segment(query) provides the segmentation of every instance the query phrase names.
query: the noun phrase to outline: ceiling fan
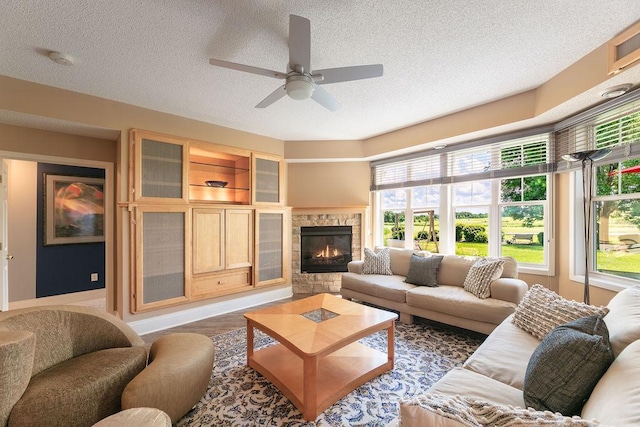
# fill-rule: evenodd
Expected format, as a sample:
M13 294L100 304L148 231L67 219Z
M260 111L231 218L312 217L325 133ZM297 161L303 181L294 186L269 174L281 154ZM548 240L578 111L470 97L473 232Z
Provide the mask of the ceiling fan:
M310 20L299 16L290 15L289 30L289 61L286 73L210 58L209 63L212 65L285 80L285 83L256 105L256 108L265 108L286 95L295 100L302 100L311 98L331 111L336 111L339 107L338 101L319 85L379 77L383 75L383 65L379 64L312 70L310 64Z

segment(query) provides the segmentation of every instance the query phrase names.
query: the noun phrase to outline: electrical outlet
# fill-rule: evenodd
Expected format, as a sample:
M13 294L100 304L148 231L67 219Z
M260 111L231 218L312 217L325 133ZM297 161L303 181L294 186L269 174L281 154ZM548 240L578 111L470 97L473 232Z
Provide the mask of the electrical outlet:
M97 282L98 280L98 273L91 273L90 278L91 282Z

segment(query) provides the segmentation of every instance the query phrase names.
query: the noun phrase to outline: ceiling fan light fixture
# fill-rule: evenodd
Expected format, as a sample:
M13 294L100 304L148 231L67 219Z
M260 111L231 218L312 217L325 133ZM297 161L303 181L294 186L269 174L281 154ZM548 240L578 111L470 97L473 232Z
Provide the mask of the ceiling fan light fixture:
M305 76L292 76L287 79L285 87L287 95L291 98L295 100L305 100L311 97L314 91L314 87L313 83L309 77Z

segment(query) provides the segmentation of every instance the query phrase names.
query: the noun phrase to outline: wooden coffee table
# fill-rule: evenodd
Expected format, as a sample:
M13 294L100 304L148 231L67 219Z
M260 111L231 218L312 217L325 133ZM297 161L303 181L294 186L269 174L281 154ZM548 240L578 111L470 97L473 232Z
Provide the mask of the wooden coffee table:
M394 368L394 321L398 316L394 313L347 301L329 294L320 294L311 297L251 312L244 315L247 320L247 363L277 387L302 413L305 420L314 420L324 410L356 388L384 372ZM386 328L387 334L387 354L355 342L362 338ZM278 344L254 351L254 327L278 341Z

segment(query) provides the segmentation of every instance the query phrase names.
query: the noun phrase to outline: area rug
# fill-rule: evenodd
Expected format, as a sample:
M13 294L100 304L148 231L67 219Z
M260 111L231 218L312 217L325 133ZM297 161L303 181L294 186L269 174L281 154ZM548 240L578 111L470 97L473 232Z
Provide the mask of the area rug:
M299 411L279 390L246 364L246 332L244 328L226 333L212 338L216 348L215 363L208 390L198 404L178 422L176 426L306 426L385 426L398 416L398 399L421 394L451 369L462 364L484 340L484 335L434 323L408 325L396 322L395 343L396 353L394 369L370 381L349 394L324 411L314 422L306 422ZM380 332L359 341L386 353L386 332ZM274 340L256 330L254 342L256 349L275 344Z

